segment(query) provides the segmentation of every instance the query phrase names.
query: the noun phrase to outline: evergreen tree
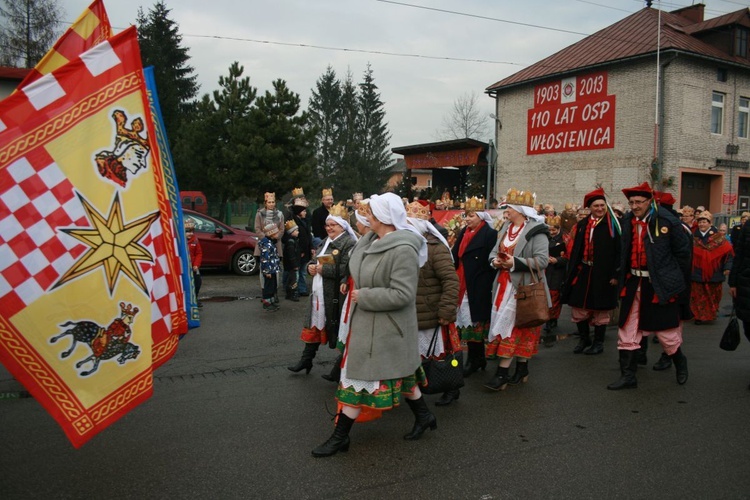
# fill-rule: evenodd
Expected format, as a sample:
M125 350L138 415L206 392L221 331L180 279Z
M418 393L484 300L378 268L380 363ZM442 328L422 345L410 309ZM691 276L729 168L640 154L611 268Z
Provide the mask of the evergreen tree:
M382 190L387 179L391 153L389 147L390 136L385 119L384 105L377 90L371 66L368 64L364 76L364 81L360 84L359 103L358 139L360 143L360 160L356 166L362 187L366 191L376 193Z
M171 144L174 145L177 139L177 134L181 128L182 120L188 116L195 106L194 100L198 93L199 88L193 67L188 64L189 60L188 49L182 46L182 37L179 33L177 24L169 18L170 10L163 1L159 0L146 15L140 7L137 16L138 36L143 66L153 66L165 128Z
M329 182L329 185L334 185L341 193L352 193L357 191L369 194L379 192L375 190L371 190L364 185L359 175L362 158L362 148L359 125L361 114L359 104L359 91L353 80L352 71L347 71L346 77L342 84L342 95L340 104L341 112L341 122L339 128L339 140L341 154L334 178L335 182Z
M319 177L327 181L333 178L341 160L341 144L339 138L342 123L341 94L341 86L332 67L328 66L325 73L318 79L308 104L308 111L310 115L310 125L315 128L315 144L318 173Z
M251 166L257 163L252 153L257 141L251 114L258 89L251 86L249 77L243 77L244 68L235 62L230 66L228 75L219 77L219 90L213 91L213 100L207 93L197 105L193 119L184 125L184 136L175 149L175 156L181 177L181 188L186 189L202 189L209 197L218 198L221 203L221 219L227 201L235 199L247 191L248 172Z
M57 0L2 0L0 7L0 65L15 67L33 68L53 45L62 32L58 28L61 16Z
M273 92L268 91L256 100L256 105L251 114L254 131L252 152L254 159L246 179L258 198L265 191L286 192L291 191L293 187L309 183L315 176L315 148L316 138L315 129L308 126L311 117L306 111L298 115L300 108L300 96L289 90L285 81L278 78L273 84Z

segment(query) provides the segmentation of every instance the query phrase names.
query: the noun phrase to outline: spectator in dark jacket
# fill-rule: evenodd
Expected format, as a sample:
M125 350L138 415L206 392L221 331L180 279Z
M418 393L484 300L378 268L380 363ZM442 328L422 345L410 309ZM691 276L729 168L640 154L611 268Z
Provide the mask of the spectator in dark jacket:
M733 242L735 245L735 255L728 281L730 289L730 293L733 298L737 317L742 321L745 334L747 337L750 326L750 225L744 223L739 234Z
M545 324L543 339L545 347L550 347L554 345L556 336L553 332L556 327L561 312L562 304L560 292L562 288L566 275L566 271L568 259L565 251L566 247L561 230L561 220L560 216L553 215L546 218L546 222L549 227L550 234L549 249L549 264L545 271L547 282L549 288L553 306L550 311L550 320Z
M299 300L298 280L301 258L301 253L299 249L299 228L293 219L285 224L285 233L282 240L284 248L283 259L284 269L288 274L288 278L286 284L286 299L298 302Z
M310 228L306 200L296 200L291 208L293 215L293 220L297 226L299 231L298 244L300 256L300 264L297 282L300 296L309 296L308 285L306 279L306 271L307 265L312 258L313 240Z

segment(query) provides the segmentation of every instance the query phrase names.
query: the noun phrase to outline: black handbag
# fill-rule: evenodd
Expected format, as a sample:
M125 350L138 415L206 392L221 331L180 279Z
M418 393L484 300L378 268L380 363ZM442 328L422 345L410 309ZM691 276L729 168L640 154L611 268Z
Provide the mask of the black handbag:
M740 338L739 323L733 307L730 317L730 320L723 333L719 347L726 351L734 351L738 346L740 342Z
M441 326L438 324L428 349L427 358L422 361L422 367L425 373L427 380L427 385L421 388L421 392L428 394L440 394L449 391L458 389L464 386L463 371L463 351L448 354L442 359L434 359L434 351Z

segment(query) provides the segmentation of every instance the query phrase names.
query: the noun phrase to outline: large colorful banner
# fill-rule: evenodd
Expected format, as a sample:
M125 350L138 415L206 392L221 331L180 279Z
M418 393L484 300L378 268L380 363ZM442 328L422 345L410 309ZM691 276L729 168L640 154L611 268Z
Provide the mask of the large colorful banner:
M135 28L130 28L89 50L0 102L0 361L56 419L76 448L152 395L152 369L167 360L176 350L178 335L186 331L173 219L155 143Z
M607 95L607 72L600 72L581 76L574 76L557 81L536 86L534 93L534 105L527 113L527 155L615 148L615 95Z

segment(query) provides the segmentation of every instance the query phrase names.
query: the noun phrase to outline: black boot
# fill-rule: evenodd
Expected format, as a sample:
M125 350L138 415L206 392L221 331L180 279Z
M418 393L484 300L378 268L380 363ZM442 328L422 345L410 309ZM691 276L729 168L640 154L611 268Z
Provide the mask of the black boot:
M405 399L415 417L415 422L411 431L403 437L406 440L418 440L428 428L434 431L437 427L436 417L430 412L424 399L424 397L421 397L416 400Z
M300 300L299 296L300 297L299 293L297 289L294 289L291 293L291 297L290 295L289 299L294 302L299 302Z
M662 371L667 370L672 367L672 358L663 351L660 358L653 366L653 370L658 371Z
M330 373L321 375L322 378L329 381L337 383L340 381L341 369L342 355L340 354L336 359L334 363Z
M312 361L315 357L320 343L306 343L300 360L296 365L288 366L289 370L296 373L301 371L301 370L305 369L308 375L313 365Z
M332 436L324 443L316 448L311 452L314 457L326 457L334 455L339 451L347 452L350 444L349 433L354 422L354 420L348 417L342 412L338 414L338 419Z
M478 370L485 370L487 363L485 356L484 342L467 342L468 349L467 362L464 368L464 372L463 373L464 377L468 377Z
M583 322L576 323L579 335L580 335L579 343L576 346L573 351L574 354L578 354L582 353L585 349L591 345L589 326L588 320L581 321Z
M434 404L437 406L446 406L451 404L454 400L458 400L460 396L460 392L459 388L454 390L444 392L440 399Z
M484 386L489 389L496 391L504 390L507 386L510 380L508 373L510 368L498 366L496 373Z
M643 336L640 342L640 348L636 352L637 365L647 365L648 361L647 359L648 343L648 337Z
M549 348L554 346L556 342L556 335L553 334L543 335L542 339L544 347L545 347Z
M678 384L681 385L685 384L688 378L688 373L687 360L686 356L682 353L681 348L678 348L676 352L670 356L674 364L676 371L676 379Z
M637 382L636 375L637 367L636 352L632 350L619 350L619 359L621 370L621 376L619 380L608 385L607 388L611 390L616 390L633 388L637 388Z
M594 339L592 344L589 348L584 351L584 354L591 355L601 354L603 351L603 344L607 325L596 325L594 328Z
M508 382L511 385L516 385L522 382L527 383L529 374L528 367L528 361L522 362L518 359L516 363L516 368L514 373Z

